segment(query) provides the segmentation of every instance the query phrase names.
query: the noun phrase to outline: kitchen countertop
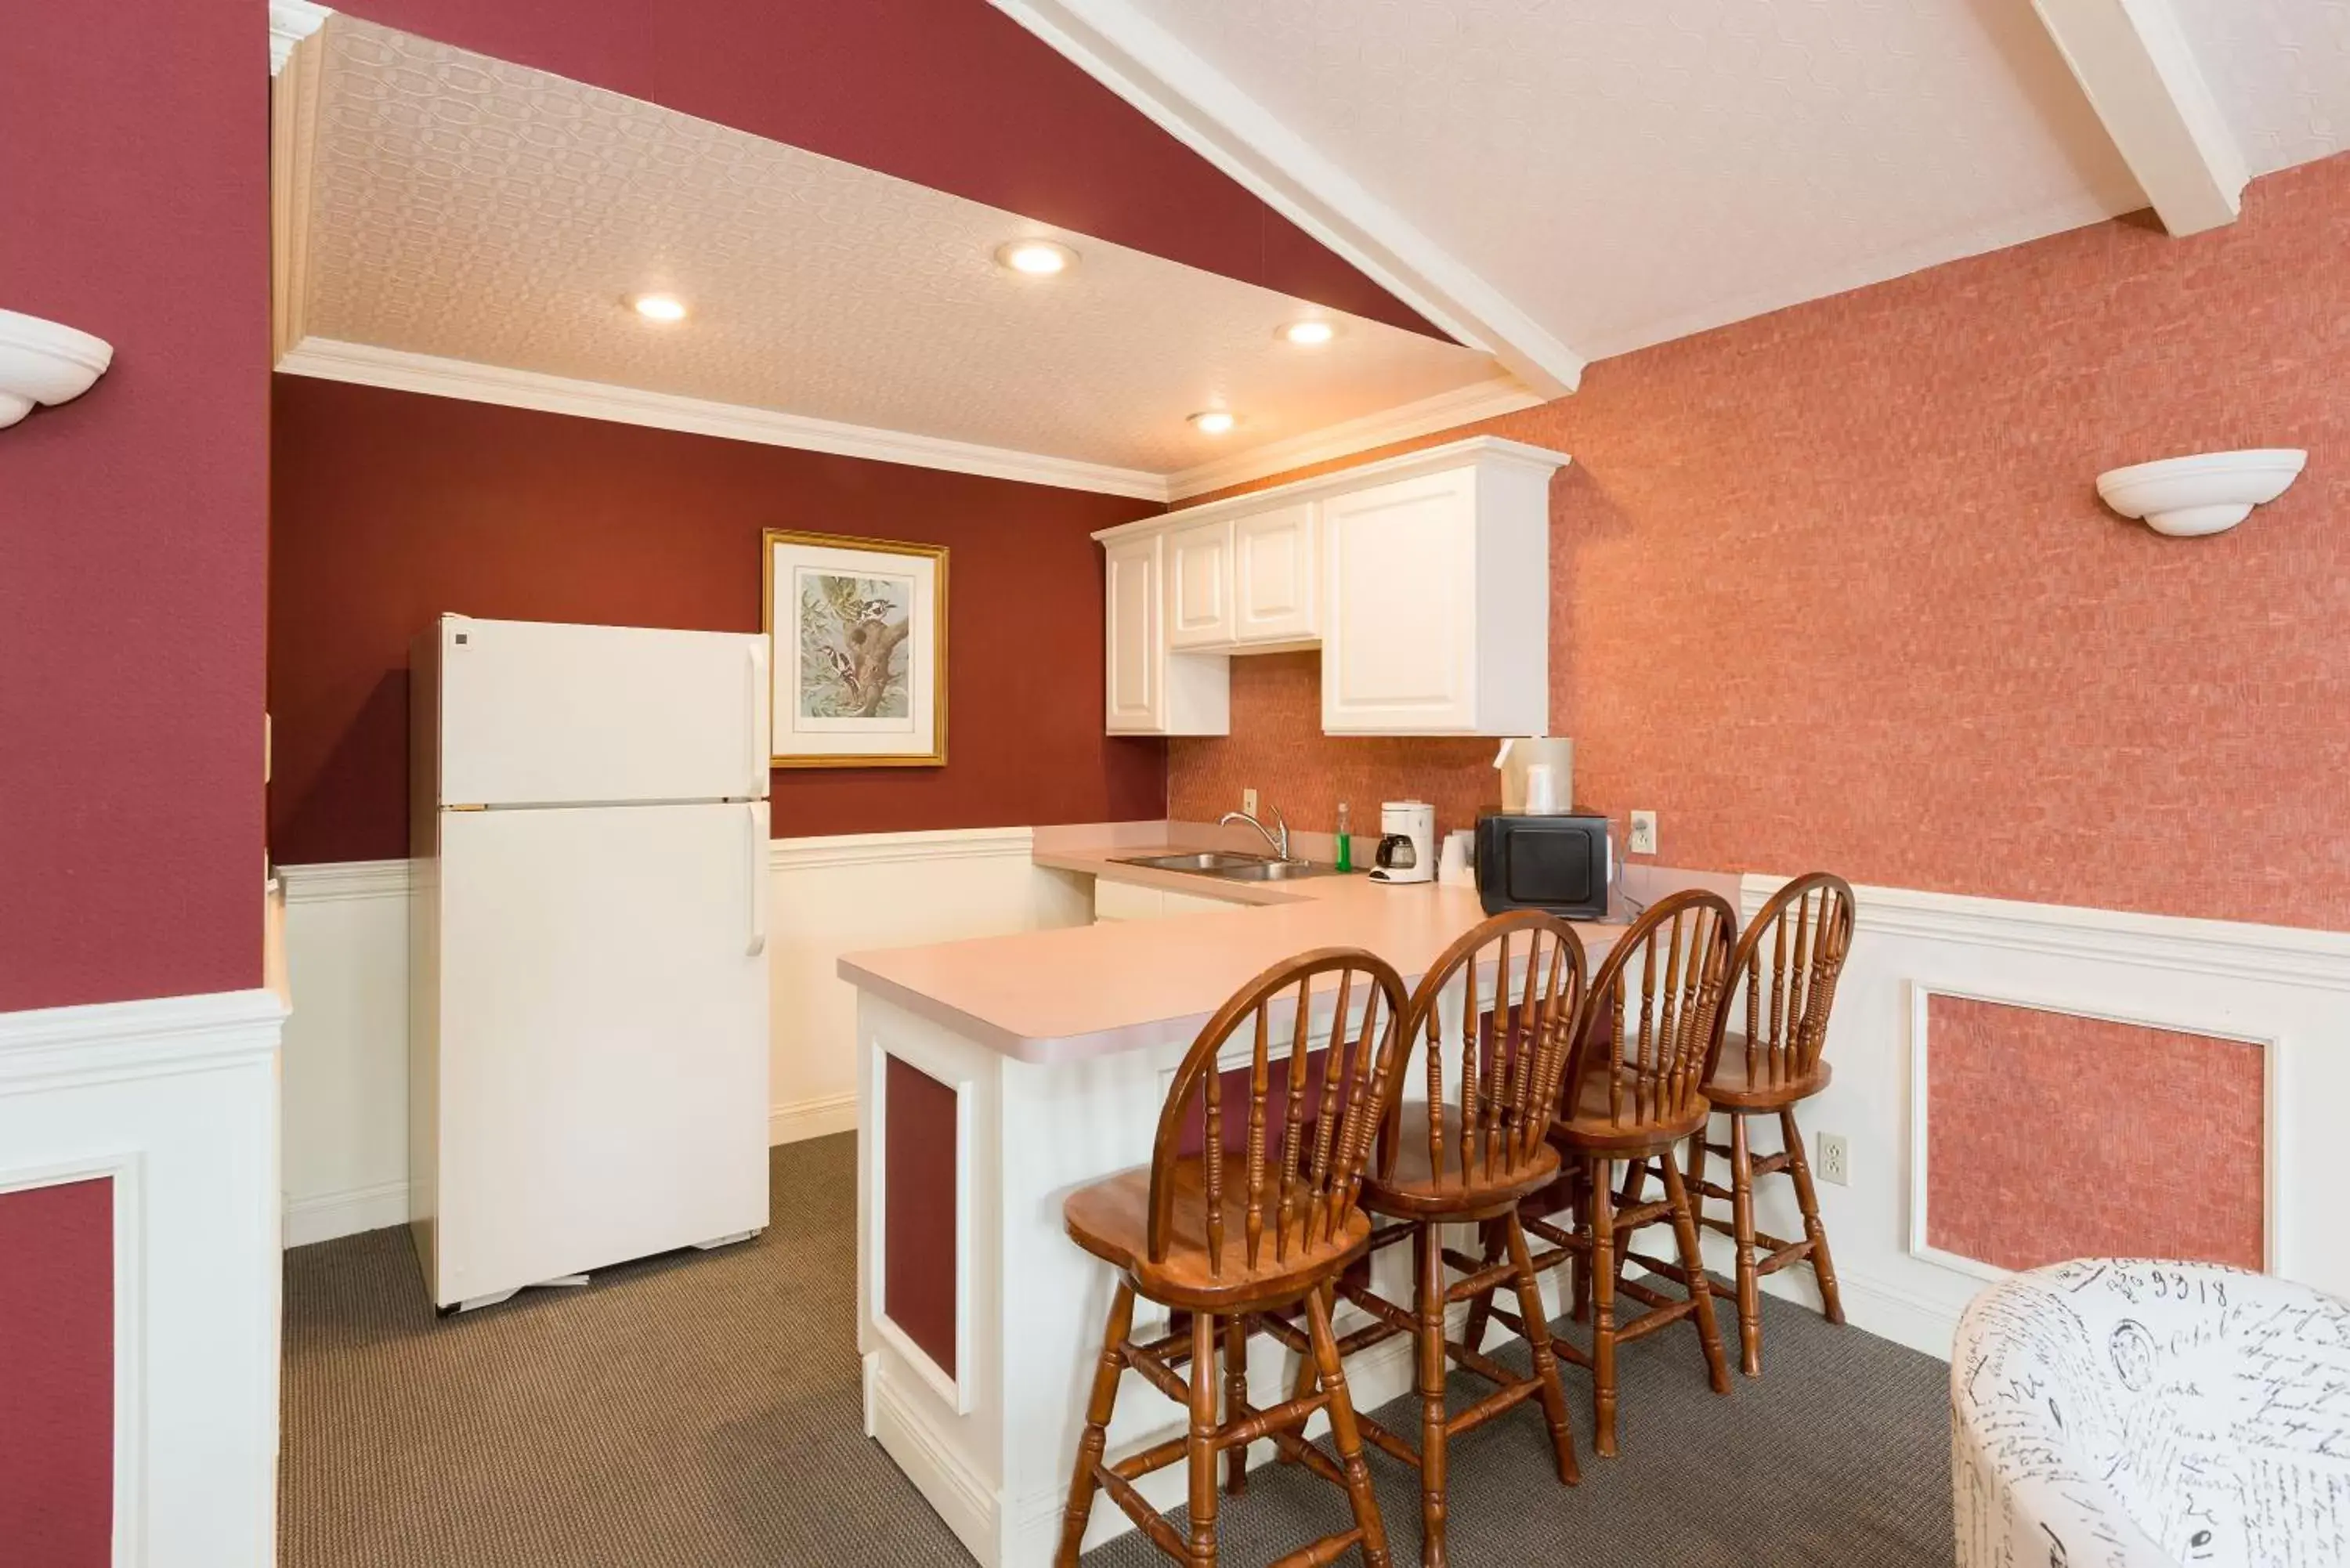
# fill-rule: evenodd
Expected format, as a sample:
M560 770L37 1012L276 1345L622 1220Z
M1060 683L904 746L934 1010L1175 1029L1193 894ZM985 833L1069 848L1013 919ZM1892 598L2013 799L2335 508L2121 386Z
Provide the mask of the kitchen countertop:
M1227 998L1263 970L1305 950L1330 946L1361 947L1388 961L1413 984L1450 943L1484 917L1475 888L1430 883L1389 886L1356 873L1259 885L1118 863L1123 857L1179 852L1195 846L1039 848L1033 857L1038 866L1219 899L1240 907L1142 921L1118 921L842 956L836 972L851 983L1022 1062L1053 1063L1188 1041ZM1593 963L1611 947L1620 926L1577 924Z

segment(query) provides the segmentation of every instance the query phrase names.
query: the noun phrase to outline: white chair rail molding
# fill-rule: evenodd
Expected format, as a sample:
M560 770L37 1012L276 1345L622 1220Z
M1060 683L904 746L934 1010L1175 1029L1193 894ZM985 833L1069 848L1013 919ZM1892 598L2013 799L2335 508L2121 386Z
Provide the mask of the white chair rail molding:
M21 421L36 405L52 406L70 400L87 391L110 365L113 350L108 341L57 322L0 308L0 429Z
M2350 1303L2284 1280L2206 1263L2085 1259L2021 1273L1978 1296L1961 1321L1950 1370L1954 1502L1959 1568L2046 1563L2135 1568L2195 1563L2224 1568L2315 1568L2350 1561Z
M2277 500L2302 472L2308 456L2303 449L2251 449L2173 458L2124 467L2100 473L2096 487L2106 504L2122 516L2144 520L2154 531L2169 536L2196 537L2224 532L2244 520L2254 506Z

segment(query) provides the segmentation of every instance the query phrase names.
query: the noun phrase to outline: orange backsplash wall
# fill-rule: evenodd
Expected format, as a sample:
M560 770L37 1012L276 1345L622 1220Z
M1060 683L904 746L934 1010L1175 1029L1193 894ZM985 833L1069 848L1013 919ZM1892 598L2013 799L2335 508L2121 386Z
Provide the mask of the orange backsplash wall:
M2154 1256L2228 1263L2257 1271L2264 1265L2264 1082L2262 1047L2241 1042L1937 994L1928 1000L1928 1241L1935 1248L2018 1270L2085 1256Z
M1573 453L1553 489L1552 730L1574 737L1579 803L1659 812L1660 864L1725 871L1835 868L1858 883L2328 928L2350 927L2350 154L2256 182L2236 226L2176 241L2140 218L2101 223L1596 364L1573 397L1390 451L1487 431ZM1170 815L1211 820L1253 784L1298 825L1326 831L1342 797L1367 832L1378 800L1407 793L1437 801L1441 826L1461 826L1493 795L1491 742L1351 742L1320 735L1315 655L1234 659L1232 735L1170 744ZM2262 444L2309 448L2308 472L2230 535L2168 540L2105 511L2093 492L2100 470L2158 457Z

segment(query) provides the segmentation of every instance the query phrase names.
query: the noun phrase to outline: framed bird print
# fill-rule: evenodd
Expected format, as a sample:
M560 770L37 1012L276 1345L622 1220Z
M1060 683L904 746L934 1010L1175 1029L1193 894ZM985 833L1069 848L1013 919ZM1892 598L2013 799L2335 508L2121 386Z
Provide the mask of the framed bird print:
M774 767L941 766L946 762L946 609L948 552L945 546L770 529L764 534L764 623L770 652L772 762Z

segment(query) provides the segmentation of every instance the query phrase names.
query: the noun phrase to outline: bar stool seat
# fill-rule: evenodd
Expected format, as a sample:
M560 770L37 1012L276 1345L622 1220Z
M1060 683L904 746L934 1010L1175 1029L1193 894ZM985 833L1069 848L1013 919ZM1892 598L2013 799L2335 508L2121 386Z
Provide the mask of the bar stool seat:
M1170 1246L1163 1261L1153 1262L1148 1244L1151 1167L1139 1167L1076 1189L1064 1202L1066 1231L1082 1249L1127 1273L1147 1298L1180 1309L1215 1312L1237 1302L1253 1303L1271 1299L1301 1298L1312 1285L1350 1264L1368 1245L1373 1221L1357 1207L1332 1233L1293 1244L1277 1264L1267 1255L1255 1269L1227 1259L1219 1272L1211 1272L1207 1200L1201 1160L1175 1163L1169 1169L1174 1190L1170 1214ZM1229 1194L1247 1191L1247 1161L1232 1153L1224 1159L1221 1189Z
M1492 1161L1472 1164L1471 1175L1464 1176L1456 1157L1443 1159L1441 1168L1432 1170L1429 1107L1421 1102L1403 1104L1396 1122L1397 1155L1391 1173L1367 1172L1364 1180L1363 1204L1381 1215L1402 1219L1439 1214L1451 1220L1479 1220L1501 1213L1557 1180L1562 1164L1556 1150L1546 1143L1538 1145L1513 1169ZM1461 1147L1462 1118L1457 1106L1448 1104L1440 1108L1439 1148L1454 1151Z
M1727 1034L1712 1076L1705 1085L1704 1094L1718 1110L1775 1111L1820 1093L1833 1079L1832 1067L1825 1059L1817 1060L1807 1069L1791 1068L1775 1056L1760 1056L1751 1061L1745 1035L1733 1032Z

